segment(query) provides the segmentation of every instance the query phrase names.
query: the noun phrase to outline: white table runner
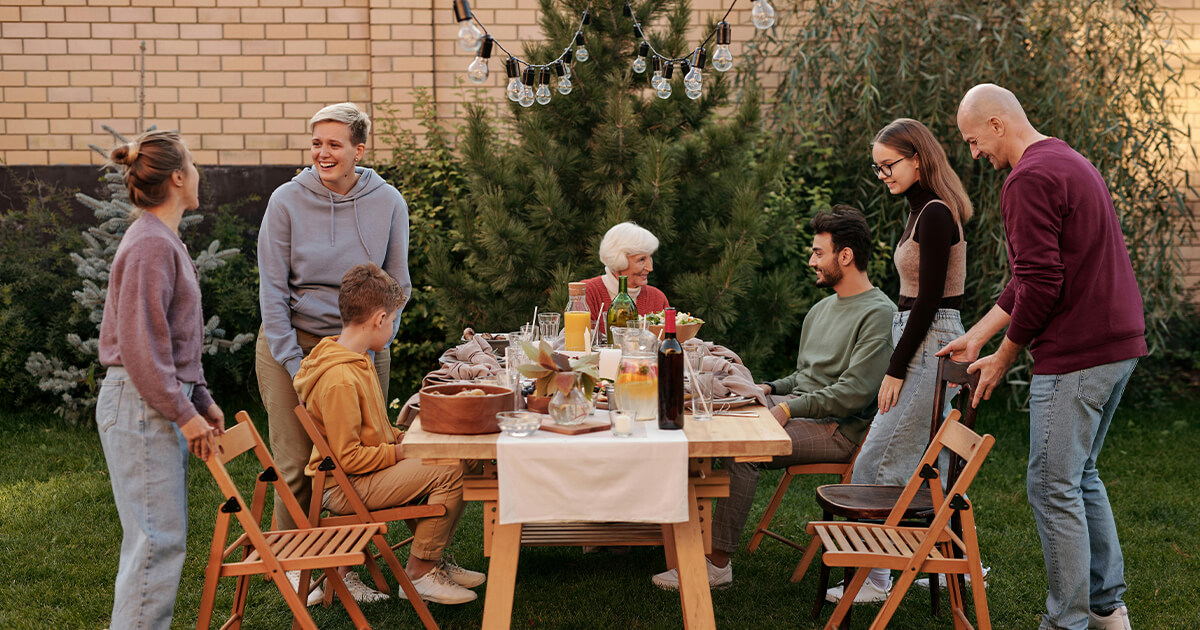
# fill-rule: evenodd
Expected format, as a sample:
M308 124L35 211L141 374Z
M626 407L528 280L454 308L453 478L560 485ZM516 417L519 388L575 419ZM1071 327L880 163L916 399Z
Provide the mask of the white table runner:
M654 422L636 422L633 437L619 438L607 431L571 436L541 431L523 439L501 435L497 442L497 462L499 483L498 518L501 524L566 521L675 523L688 520L687 489L687 441L683 431L661 431ZM607 411L597 409L595 419L607 419Z

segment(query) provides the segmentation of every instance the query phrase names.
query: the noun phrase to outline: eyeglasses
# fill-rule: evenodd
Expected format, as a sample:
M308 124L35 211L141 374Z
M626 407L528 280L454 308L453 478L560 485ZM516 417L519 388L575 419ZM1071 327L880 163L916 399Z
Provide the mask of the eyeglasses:
M895 164L897 164L908 158L901 158L888 164L881 164L871 163L871 168L873 172L877 177L881 175L888 177L892 176L892 170Z

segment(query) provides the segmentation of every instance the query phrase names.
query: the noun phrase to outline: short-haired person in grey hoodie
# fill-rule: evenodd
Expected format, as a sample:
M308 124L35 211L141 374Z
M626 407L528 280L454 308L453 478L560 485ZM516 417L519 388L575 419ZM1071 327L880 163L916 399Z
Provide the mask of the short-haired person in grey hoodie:
M369 117L351 102L324 107L309 121L312 132L311 165L272 193L261 225L258 246L262 324L256 348L257 379L268 417L271 449L280 472L303 506L309 502L312 482L303 474L313 446L292 410L300 403L292 382L301 361L323 337L340 334L342 327L338 306L339 287L346 272L358 264L375 263L398 282L407 300L412 288L407 264L409 233L408 207L403 196L372 169L356 165L363 158L370 127ZM385 400L388 392L389 352L375 353L374 363ZM295 527L277 495L274 514L279 528Z

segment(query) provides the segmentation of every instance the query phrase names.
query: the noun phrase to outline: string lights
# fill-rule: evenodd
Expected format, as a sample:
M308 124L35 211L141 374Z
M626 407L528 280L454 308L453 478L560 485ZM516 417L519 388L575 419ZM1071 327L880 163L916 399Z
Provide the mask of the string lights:
M475 52L476 56L467 69L468 79L479 85L488 80L488 65L494 46L508 55L505 64L507 80L506 97L524 107L530 107L535 102L546 106L551 100L551 77L557 78L554 86L560 94L567 95L574 89L571 80L573 62L586 63L590 57L583 29L591 22L590 4L581 14L578 28L565 50L555 59L543 64L533 64L514 55L490 35L471 11L468 0L453 0L454 15L459 25L458 38L460 47L466 52ZM675 66L679 65L686 96L693 100L700 98L703 87L703 70L706 60L706 46L716 37L716 46L712 55L712 68L719 72L726 72L733 67L733 57L729 47L731 40L731 26L726 20L739 0L733 0L726 13L702 43L683 57L669 57L658 52L646 37L630 3L625 2L622 15L633 20L633 33L640 40L632 67L633 73L644 74L648 67L648 59L653 71L649 83L659 98L668 99L672 94L671 81ZM775 24L775 12L768 0L752 0L751 21L760 30L768 29Z

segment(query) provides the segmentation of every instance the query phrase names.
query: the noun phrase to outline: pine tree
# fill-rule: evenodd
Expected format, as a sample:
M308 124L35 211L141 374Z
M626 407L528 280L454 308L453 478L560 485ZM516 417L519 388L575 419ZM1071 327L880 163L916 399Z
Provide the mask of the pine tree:
M681 72L674 72L674 96L661 100L648 85L651 70L639 75L630 69L639 45L620 0L591 5L592 22L583 30L590 60L575 63L570 95L554 94L551 103L524 108L513 102L498 116L482 105L471 106L460 146L469 181L464 194L450 206L452 224L431 260L435 300L451 321L485 331L511 331L530 318L534 308L562 310L568 282L593 277L604 271L597 253L602 234L618 222L631 220L653 232L661 241L650 283L664 290L672 304L706 320L701 337L735 348L753 365L764 365L776 355L791 357L799 316L804 308L797 287L811 281L800 252L803 235L794 204L768 203L778 185L783 152L762 135L758 90L748 89L732 104L731 78L706 66L702 98L693 101L684 95ZM691 13L687 0L648 0L633 7L641 25L665 24L661 31L646 26L646 36L663 55L684 56L698 44L686 33ZM525 45L524 58L535 64L554 60L572 38L586 4L579 0L541 0L542 21L547 43Z
M85 364L70 364L58 357L48 357L40 352L32 353L26 361L26 370L39 379L39 388L60 395L61 402L55 413L73 422L87 417L95 403L101 369L98 359L98 337L111 265L121 239L131 222L129 215L133 209L122 176L110 169L103 177L109 196L107 200L96 199L82 193L75 195L78 200L93 211L100 224L83 231L84 249L71 254L77 273L83 280L81 289L73 292L74 299L87 313L88 319L95 324L97 336L86 340L76 334L66 335L70 346ZM238 334L228 341L216 315L207 320L204 327L203 354L214 355L219 351L235 352L256 338L251 332ZM193 258L200 277L224 265L228 259L241 253L236 249L221 250L219 241L213 240ZM202 215L193 214L183 217L178 228L182 231L204 220ZM108 127L103 127L120 142L128 142L123 136ZM93 149L107 159L109 153L93 145Z

